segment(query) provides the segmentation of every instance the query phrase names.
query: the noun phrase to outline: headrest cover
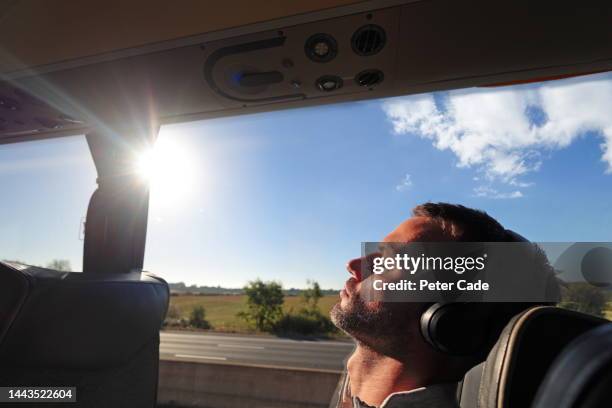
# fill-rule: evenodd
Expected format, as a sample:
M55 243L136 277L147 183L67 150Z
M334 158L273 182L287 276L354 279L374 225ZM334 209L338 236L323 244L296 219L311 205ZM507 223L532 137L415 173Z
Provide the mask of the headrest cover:
M27 278L20 273L9 264L0 261L0 343L2 343L3 339L14 321L27 296L29 288L29 284Z
M4 305L8 298L12 300L11 314L0 320L0 368L15 367L61 367L65 369L74 369L118 366L126 362L150 340L156 338L168 307L169 293L167 283L162 279L147 273L115 274L91 274L76 272L61 272L48 269L24 266L20 269L6 264L0 264L0 307Z
M485 362L479 394L479 408L513 407L522 408L531 406L537 390L553 361L572 340L591 329L606 322L606 320L556 307L540 306L529 309L513 318L504 329Z
M561 355L554 362L537 394L533 408L539 408L555 407L560 408L592 408L608 406L612 398L612 336L612 324L608 323L593 329L582 335L565 348Z

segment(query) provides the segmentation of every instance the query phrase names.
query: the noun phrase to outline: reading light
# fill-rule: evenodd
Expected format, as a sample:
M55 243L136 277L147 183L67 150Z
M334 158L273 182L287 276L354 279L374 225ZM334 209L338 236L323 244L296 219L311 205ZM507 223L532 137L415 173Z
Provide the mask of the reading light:
M330 49L329 43L328 43L324 41L320 41L320 42L315 43L313 47L313 53L317 55L317 56L321 58L325 58L329 53Z
M366 70L361 72L355 76L355 81L359 86L368 88L372 88L376 86L382 82L384 78L384 75L382 71L375 69Z
M343 86L343 81L340 77L331 75L321 76L316 82L316 85L319 90L326 92L330 92L339 89Z
M334 38L327 34L319 33L309 37L305 44L305 52L309 59L316 62L327 62L332 60L337 54L337 44Z

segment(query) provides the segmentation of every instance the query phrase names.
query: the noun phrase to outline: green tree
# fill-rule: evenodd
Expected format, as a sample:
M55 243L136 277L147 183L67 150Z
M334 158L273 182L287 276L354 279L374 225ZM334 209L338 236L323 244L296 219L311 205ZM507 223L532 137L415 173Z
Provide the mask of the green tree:
M247 298L246 310L238 313L238 317L245 319L248 323L253 325L257 330L264 331L269 331L273 330L275 325L282 316L282 308L284 301L284 296L281 284L276 282L264 282L259 279L250 282L243 288Z
M210 329L211 327L209 322L205 318L206 315L204 307L200 305L196 305L192 310L190 315L189 324L193 327L203 329Z
M569 283L562 291L562 299L559 306L568 309L601 317L605 316L605 312L607 305L608 299L605 293L599 288L584 282L578 283Z
M318 310L318 306L319 300L323 297L322 292L320 286L316 281L312 280L308 280L307 283L308 287L302 291L301 295L306 309L310 311Z
M60 259L55 259L53 260L47 264L46 268L55 270L60 271L66 271L68 272L72 271L71 265L69 261L68 260Z
M328 316L322 314L318 306L319 302L323 295L320 285L315 280L308 280L306 289L302 290L300 294L302 298L302 306L296 313L292 310L278 321L275 327L275 331L279 333L289 334L310 335L328 335L335 332L335 327Z

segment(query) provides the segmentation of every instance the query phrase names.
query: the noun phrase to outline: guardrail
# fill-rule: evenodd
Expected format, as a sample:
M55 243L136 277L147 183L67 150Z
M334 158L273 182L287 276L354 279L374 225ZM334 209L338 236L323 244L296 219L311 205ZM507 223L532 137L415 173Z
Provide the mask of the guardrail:
M244 365L221 363L206 363L166 360L161 360L159 367L158 402L161 406L180 407L223 408L327 408L339 382L341 373L333 370L304 369L254 365Z

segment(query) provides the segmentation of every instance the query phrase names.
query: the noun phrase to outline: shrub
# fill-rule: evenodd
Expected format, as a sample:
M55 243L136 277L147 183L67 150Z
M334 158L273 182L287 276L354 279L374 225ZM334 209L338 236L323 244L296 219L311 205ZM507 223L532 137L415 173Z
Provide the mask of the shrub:
M167 312L166 317L168 319L178 319L180 318L180 314L179 310L176 305L170 305Z
M318 304L323 295L319 285L317 281L312 280L308 280L307 283L308 287L302 291L301 296L306 309L313 311L318 310Z
M187 320L181 317L179 310L175 305L170 305L167 312L165 319L164 319L162 327L186 327L189 323L184 320Z
M203 306L197 304L192 310L190 315L189 322L190 326L201 329L210 329L211 327L209 322L205 318L205 310Z
M605 293L600 289L588 283L584 283L570 283L562 290L562 299L559 306L568 309L601 317L605 316L605 312L608 299Z
M304 308L295 313L290 313L286 314L279 320L275 326L275 332L282 334L315 335L328 335L336 332L336 328L328 317L324 315L318 310L313 310Z

